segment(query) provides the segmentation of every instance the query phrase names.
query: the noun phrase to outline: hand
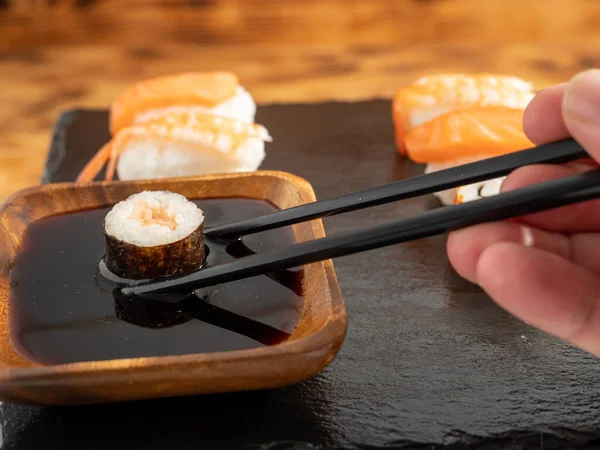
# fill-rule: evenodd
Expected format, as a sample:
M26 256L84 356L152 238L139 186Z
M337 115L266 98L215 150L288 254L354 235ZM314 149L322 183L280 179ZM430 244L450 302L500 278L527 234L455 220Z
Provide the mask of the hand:
M450 233L447 246L450 262L460 275L479 286L502 307L515 316L547 332L565 340L595 355L600 357L600 199L527 216L511 221L485 224ZM536 145L572 136L585 148L592 159L559 166L539 165L518 169L508 176L502 187L504 191L558 178L597 167L600 160L600 70L591 70L576 75L569 82L552 87L539 93L528 106L524 118L524 130Z

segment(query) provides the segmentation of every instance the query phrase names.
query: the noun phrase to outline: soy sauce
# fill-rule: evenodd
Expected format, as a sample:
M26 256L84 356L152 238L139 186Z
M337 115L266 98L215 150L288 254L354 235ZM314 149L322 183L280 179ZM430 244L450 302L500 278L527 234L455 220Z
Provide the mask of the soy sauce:
M49 217L33 223L26 231L22 248L14 262L10 275L11 338L16 349L24 358L42 364L52 364L238 350L276 344L288 338L299 321L303 305L302 285L303 273L301 268L258 276L205 289L173 301L148 298L122 298L99 274L99 264L104 254L103 220L110 208L104 208ZM206 267L293 244L294 237L290 227L247 236L242 240L220 242L204 239L209 251ZM209 199L195 202L204 211L206 227L274 212L276 208L266 202L247 199Z

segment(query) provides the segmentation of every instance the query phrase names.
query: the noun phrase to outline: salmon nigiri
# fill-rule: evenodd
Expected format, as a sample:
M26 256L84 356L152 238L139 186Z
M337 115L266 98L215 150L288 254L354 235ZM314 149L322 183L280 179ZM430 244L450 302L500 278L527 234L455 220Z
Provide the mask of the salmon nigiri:
M272 140L269 134L263 126L195 111L171 111L156 119L122 128L109 143L102 147L88 163L77 178L78 182L91 182L107 163L105 179L112 180L116 171L120 180L132 180L191 176L212 173L241 172L257 170L265 156L264 143Z
M471 107L444 114L415 128L406 135L405 141L408 157L415 162L428 164L424 172L428 173L492 157L530 148L534 145L527 137L524 132L522 123L524 110L499 107ZM453 204L456 196L456 190L452 189L435 194L445 204Z
M393 118L397 148L402 155L406 154L405 144L404 140L407 133L416 127L450 111L470 107L479 107L498 106L516 109L524 109L535 94L532 84L520 78L512 76L483 73L481 74L440 74L421 77L411 84L401 88L396 93L393 100Z
M414 129L406 135L405 141L407 154L412 161L419 163L446 162L462 159L480 159L484 157L496 156L531 147L532 143L526 136L523 129L523 120L524 110L499 107L472 107L451 112L440 116Z
M167 75L149 79L140 82L128 88L112 103L110 110L110 132L114 134L128 126L157 118L166 113L181 111L194 111L213 114L253 123L256 111L256 105L252 97L240 84L236 75L229 72L188 72L180 74Z

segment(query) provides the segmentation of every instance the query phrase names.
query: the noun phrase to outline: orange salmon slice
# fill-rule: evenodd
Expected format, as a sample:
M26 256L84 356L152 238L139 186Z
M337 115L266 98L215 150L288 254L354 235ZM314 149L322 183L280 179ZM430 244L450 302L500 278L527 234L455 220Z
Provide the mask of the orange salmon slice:
M112 103L110 113L110 131L114 134L123 128L132 124L137 114L151 109L182 105L199 105L207 107L213 107L235 96L239 83L237 76L229 72L188 72L174 75L169 75L148 79L133 85L127 89Z
M406 150L409 158L417 163L449 162L462 159L482 159L526 149L534 145L525 135L522 125L524 110L499 107L474 107L454 111L440 116L415 128L406 135L405 140Z

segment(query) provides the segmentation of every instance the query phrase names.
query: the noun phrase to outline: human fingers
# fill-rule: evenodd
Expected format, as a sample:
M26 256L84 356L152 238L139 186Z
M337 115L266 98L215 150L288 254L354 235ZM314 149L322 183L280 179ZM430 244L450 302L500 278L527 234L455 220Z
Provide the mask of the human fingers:
M563 96L562 103L562 115L565 125L571 136L581 144L595 161L600 161L600 70L595 69L583 72L573 77L570 81Z
M562 234L545 231L513 222L495 222L475 226L453 232L449 234L447 242L447 252L450 262L459 275L475 284L477 265L482 253L490 246L501 242L512 242L528 246L533 245L564 257L568 258L570 253L570 243L568 237Z
M518 220L522 223L551 231L568 232L568 233L600 230L600 200L593 200L520 217ZM501 191L504 192L556 179L597 168L597 164L592 161L579 161L575 163L561 165L536 165L519 168L509 175L502 185Z
M452 265L462 277L474 283L476 282L476 272L479 259L485 250L493 245L504 242L516 243L528 247L534 247L559 256L576 264L599 276L600 270L600 233L582 233L567 235L560 233L547 231L514 222L496 222L494 223L483 224L450 233L447 243L447 254Z
M523 123L524 130L528 138L534 143L538 145L567 138L569 134L562 116L562 100L567 87L567 83L563 83L548 88L539 92L531 101L524 112Z
M600 357L600 287L599 278L587 270L559 256L540 249L509 242L502 242L487 247L478 260L476 272L477 283L502 307L517 317L547 332L565 340Z

